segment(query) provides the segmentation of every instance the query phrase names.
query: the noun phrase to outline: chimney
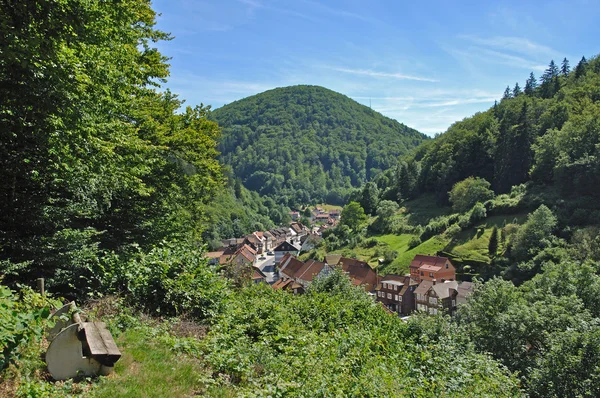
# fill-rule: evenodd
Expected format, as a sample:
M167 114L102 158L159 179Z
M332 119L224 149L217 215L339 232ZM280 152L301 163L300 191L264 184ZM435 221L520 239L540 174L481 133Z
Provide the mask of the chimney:
M433 285L436 285L436 280L435 277L432 281Z

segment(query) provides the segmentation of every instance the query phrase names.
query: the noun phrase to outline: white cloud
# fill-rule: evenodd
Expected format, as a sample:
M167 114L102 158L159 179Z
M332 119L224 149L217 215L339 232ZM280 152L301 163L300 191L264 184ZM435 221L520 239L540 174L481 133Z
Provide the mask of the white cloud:
M470 35L459 35L458 37L472 42L476 44L510 51L523 54L531 54L533 53L551 55L557 55L556 51L548 46L537 43L525 38L501 36L496 36L488 38L484 38Z
M399 73L393 73L381 72L363 69L355 69L335 67L328 67L330 69L341 72L347 73L367 76L374 77L381 77L397 79L405 80L409 80L429 82L437 82L439 81L431 78L407 75Z

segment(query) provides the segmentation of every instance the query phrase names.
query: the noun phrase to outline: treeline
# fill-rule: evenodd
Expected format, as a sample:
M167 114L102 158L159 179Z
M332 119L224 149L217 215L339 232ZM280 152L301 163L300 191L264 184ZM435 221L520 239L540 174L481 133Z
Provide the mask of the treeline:
M423 193L435 193L439 204L448 204L448 193L454 184L471 176L486 179L497 194L508 193L513 186L529 181L538 184L550 184L556 186L561 194L567 197L582 196L597 197L600 193L598 181L600 163L597 154L597 145L600 141L599 129L600 69L600 60L596 57L588 61L583 57L572 71L568 60L564 59L560 68L552 61L539 80L531 73L522 91L518 82L513 89L507 88L502 99L487 111L476 114L452 125L447 132L433 140L424 143L395 167L385 172L377 181L384 198L396 200L413 198Z
M224 128L219 146L222 162L231 166L235 175L242 179L243 184L249 189L271 197L277 202L292 207L325 201L334 204L345 204L348 192L354 187L358 187L397 162L397 158L425 140L425 136L342 95L318 86L295 86L271 90L233 103L213 111L211 116Z

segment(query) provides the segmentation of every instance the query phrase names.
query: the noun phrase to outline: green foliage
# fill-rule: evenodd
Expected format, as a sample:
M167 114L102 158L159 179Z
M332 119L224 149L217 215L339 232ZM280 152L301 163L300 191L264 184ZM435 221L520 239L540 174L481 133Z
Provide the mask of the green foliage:
M213 370L215 385L235 389L238 395L335 396L483 396L510 396L519 395L514 378L483 355L475 354L469 345L446 319L417 317L405 323L395 316L389 315L362 290L351 285L347 277L338 271L329 276L315 281L302 297L272 290L263 286L252 286L242 290L204 339L200 357Z
M7 287L0 284L0 371L4 369L11 363L17 362L21 359L20 355L27 346L36 342L40 342L46 327L46 323L51 311L58 302L46 298L28 288L22 288L20 293L21 297Z
M399 208L398 204L395 202L387 200L382 200L379 204L376 211L377 218L371 226L376 232L382 233L386 233L391 231L393 225L394 219L395 214L398 212Z
M484 202L494 197L494 193L490 188L490 183L481 178L468 177L468 178L455 184L449 194L449 199L452 204L453 210L458 213L463 213L470 209L478 202Z
M473 207L470 212L469 216L470 224L473 225L477 222L482 220L486 218L487 216L487 212L485 207L482 203L478 202Z
M514 239L512 252L515 258L519 260L523 260L534 255L543 248L549 245L549 239L557 223L557 219L549 208L542 204L540 207L528 216L527 222L520 227Z
M559 264L547 262L541 273L517 289L510 282L494 279L484 284L476 284L474 295L469 298L468 303L460 308L458 320L464 331L479 350L490 353L513 371L518 371L528 396L537 397L596 396L600 390L600 381L598 377L598 361L600 357L600 340L598 340L600 279L596 268L588 265L566 261Z
M422 134L357 103L349 98L321 87L313 86L294 86L275 89L231 103L214 111L211 116L224 128L220 144L221 158L224 163L231 166L236 176L242 179L245 186L249 189L274 198L278 202L297 209L301 205L319 201L343 205L348 194L353 187L359 187L374 177L382 170L393 166L398 158L427 138Z
M45 276L52 291L86 299L99 282L102 257L113 252L125 257L134 243L148 249L164 239L199 240L204 220L204 208L221 182L221 168L217 160L216 141L220 132L216 123L207 119L208 107L189 107L176 114L183 103L169 92L160 92L156 89L168 74L167 60L155 47L156 42L169 39L169 35L154 29L155 14L147 0L112 2L74 0L49 2L1 2L0 29L0 97L8 99L0 104L0 175L3 187L0 191L0 263L8 284ZM16 264L29 265L12 273ZM89 279L89 290L81 289Z
M360 203L364 210L367 215L374 215L378 207L379 197L379 191L376 184L372 182L368 182L363 188L361 196Z
M453 186L471 176L486 179L497 194L508 193L512 187L530 181L557 184L566 198L575 195L590 195L596 198L600 196L597 178L600 169L597 163L598 126L600 77L599 58L595 57L589 61L582 59L574 73L568 73L568 60L563 73L559 71L557 65L551 62L539 86L533 73L527 78L523 95L516 89L488 111L480 113L453 124L444 134L431 141L426 141L396 166L384 171L378 179L379 188L390 198L399 191L398 185L408 186L407 177L416 178L417 184L408 190L412 193L434 193L439 204L446 204L448 200L447 194ZM414 163L417 176L405 172L407 165ZM469 209L475 202L463 206L461 212ZM399 197L408 198L401 191Z
M116 293L126 293L131 305L152 314L164 316L185 315L195 319L210 319L220 312L228 295L228 282L219 275L216 268L208 266L203 251L187 247L179 243L164 243L147 252L139 251L130 257L128 261L115 257L109 260L106 269L112 291Z
M343 209L341 213L341 219L339 225L346 226L355 233L359 231L360 227L367 219L364 210L360 204L356 202L349 202Z

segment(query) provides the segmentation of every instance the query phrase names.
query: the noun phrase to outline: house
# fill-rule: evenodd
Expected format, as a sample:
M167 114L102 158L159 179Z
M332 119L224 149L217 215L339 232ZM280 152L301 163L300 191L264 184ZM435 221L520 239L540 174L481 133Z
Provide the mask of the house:
M328 213L319 213L321 214L317 214L314 218L315 222L319 222L326 223L329 221L330 217Z
M292 286L295 282L291 279L287 278L288 279L281 278L275 282L271 287L275 290L291 290Z
M328 262L329 265L333 265L342 269L349 277L355 286L361 286L368 292L374 291L374 290L377 285L377 273L365 262L355 259L340 257L336 264L332 264Z
M253 269L253 273L251 277L253 282L256 283L266 283L266 276L258 267L254 266Z
M456 280L455 268L447 257L416 255L409 266L410 270L410 277L419 283L424 280L429 281L436 280L442 282Z
M423 280L415 290L416 300L416 310L427 312L431 314L446 313L452 315L455 313L458 293L458 282L454 281L446 281L438 284L436 280L431 281Z
M228 239L223 239L221 242L221 243L223 247L238 246L244 243L245 238L230 238Z
M415 297L416 309L427 312L431 314L446 313L453 316L456 313L457 305L461 303L465 303L467 298L473 292L473 284L469 282L446 281L441 284L434 280L432 281L422 281L415 291Z
M233 262L239 265L245 264L249 264L254 265L256 262L256 256L257 252L253 248L246 244L240 246L230 259L229 262Z
M380 302L388 309L396 313L406 315L414 311L415 307L415 297L414 292L418 285L413 279L412 281L409 275L402 276L391 274L387 274L376 287L376 301Z
M274 250L275 254L275 264L278 264L281 260L285 254L299 255L298 254L300 249L293 245L289 242L284 240L284 241L277 246Z
M308 228L305 227L302 223L298 222L294 222L290 224L290 228L296 233L298 239L300 239L305 236L308 235Z
M208 259L208 264L211 265L216 265L220 263L220 258L224 253L224 248L223 250L210 252L206 253L205 257Z
M265 249L266 252L270 251L274 248L274 244L275 238L271 232L267 231L263 232L263 233Z
M341 211L339 210L330 210L329 212L329 216L334 219L339 220L341 215Z
M279 264L279 272L280 276L284 278L291 279L295 276L296 272L304 265L304 263L291 254L285 254L282 258Z
M273 289L281 289L288 288L297 294L303 293L311 282L320 277L328 275L333 271L333 268L327 264L313 260L309 260L302 262L290 254L286 254L282 259L280 265L280 279L273 284ZM287 282L292 281L292 283Z
M313 233L302 236L300 239L301 247L300 251L303 252L309 251L316 247L316 246L321 239L322 239L320 235L312 234Z
M245 237L244 242L245 243L249 245L254 249L255 249L258 254L262 254L266 251L265 246L265 241L264 234L261 232L255 232L251 234L250 234Z
M301 216L299 212L297 211L292 211L288 213L293 221L298 220Z

